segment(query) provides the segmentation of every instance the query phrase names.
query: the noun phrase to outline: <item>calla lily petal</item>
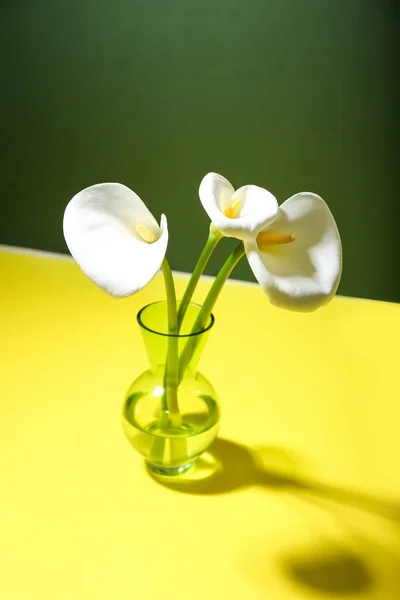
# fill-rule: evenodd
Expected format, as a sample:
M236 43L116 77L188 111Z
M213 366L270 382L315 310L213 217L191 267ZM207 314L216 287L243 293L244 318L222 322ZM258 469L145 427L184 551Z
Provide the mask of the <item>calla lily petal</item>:
M337 289L342 271L342 252L340 236L334 219L327 205L318 195L310 193L299 193L290 198L281 205L277 218L266 231L272 234L293 234L295 239L290 243L279 245L264 246L260 249L255 238L245 243L246 254L252 271L271 302L278 307L305 312L312 311L330 301Z
M72 255L84 273L103 290L116 297L130 296L148 284L160 269L165 256L168 242L168 232L166 216L162 214L160 226L137 194L122 184L116 183L104 183L91 186L76 194L66 207L63 226L65 239ZM156 238L153 243L146 242L138 233L136 226L143 226Z
M278 204L276 199L269 191L254 185L247 185L240 188L236 191L227 179L215 173L209 173L202 180L199 190L199 196L202 204L214 225L223 235L244 240L253 238L262 228L275 220L278 210ZM228 216L231 208L234 214Z

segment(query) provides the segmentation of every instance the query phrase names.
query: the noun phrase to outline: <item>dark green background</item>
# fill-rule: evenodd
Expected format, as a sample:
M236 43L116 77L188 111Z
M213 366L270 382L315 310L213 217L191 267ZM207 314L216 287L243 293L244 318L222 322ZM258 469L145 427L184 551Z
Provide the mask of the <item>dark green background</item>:
M120 181L131 187L143 198L158 220L161 212L167 213L171 235L168 255L174 269L190 271L207 235L208 221L196 194L203 174L213 170L225 175L237 187L249 182L268 188L281 202L297 191L315 191L328 202L337 220L344 246L344 268L340 294L399 301L398 201L395 147L397 143L396 38L397 2L383 0L2 0L0 9L2 150L0 242L55 251L67 251L62 235L62 216L66 203L80 189L101 181ZM227 241L218 251L207 272L214 274L231 244ZM234 277L253 279L244 260L235 271Z

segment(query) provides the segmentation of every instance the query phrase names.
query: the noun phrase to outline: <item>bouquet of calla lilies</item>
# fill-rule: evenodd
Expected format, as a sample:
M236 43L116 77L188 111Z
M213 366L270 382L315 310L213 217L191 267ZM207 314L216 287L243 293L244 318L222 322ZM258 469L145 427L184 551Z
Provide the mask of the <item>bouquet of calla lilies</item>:
M181 318L190 300L197 282L215 246L224 236L237 238L241 242L230 258L229 268L224 271L225 280L242 255L246 255L254 275L270 301L278 307L300 311L312 311L330 301L337 289L342 270L342 256L340 236L334 219L327 205L318 195L311 193L298 193L279 206L275 197L265 189L254 185L247 185L235 190L228 180L215 173L209 173L202 180L199 190L200 201L211 219L209 238L194 271L181 304ZM168 271L168 264L165 257L168 243L167 217L161 214L160 226L137 194L122 184L106 183L91 186L76 194L66 208L64 218L64 234L69 250L83 271L96 285L115 297L124 297L136 293L150 282L159 270ZM215 293L207 306L212 309L216 297Z
M167 363L170 394L169 405L172 413L178 411L173 396L195 349L196 339L189 339L180 357L175 356L173 337L177 335L199 279L216 245L225 237L237 238L240 242L223 264L205 300L193 326L193 331L199 331L208 321L221 289L237 263L245 254L256 279L271 303L280 308L306 312L314 310L330 301L337 290L342 270L342 253L340 236L334 218L321 196L308 192L296 194L279 206L275 197L268 191L255 185L246 185L235 190L229 181L217 173L209 173L202 180L199 189L200 200L211 221L208 239L178 306L176 300L174 283L170 267L165 256L168 244L167 216L161 214L160 225L136 193L120 183L104 183L91 186L76 194L66 208L64 218L64 235L70 252L85 274L100 288L115 297L125 297L136 293L150 282L161 268L166 284L169 331L171 338Z

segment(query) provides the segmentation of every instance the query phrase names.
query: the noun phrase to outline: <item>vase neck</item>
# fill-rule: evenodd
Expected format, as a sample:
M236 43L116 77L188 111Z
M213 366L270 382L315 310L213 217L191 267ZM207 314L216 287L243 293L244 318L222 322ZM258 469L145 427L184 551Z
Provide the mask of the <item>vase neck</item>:
M138 313L138 320L149 361L152 369L154 370L166 365L169 352L171 356L171 347L174 347L174 354L179 360L183 353L190 356L186 370L191 372L195 371L214 321L213 315L209 323L202 331L192 332L193 326L201 309L200 305L190 303L178 335L171 336L168 331L168 315L166 302L156 302L145 307Z

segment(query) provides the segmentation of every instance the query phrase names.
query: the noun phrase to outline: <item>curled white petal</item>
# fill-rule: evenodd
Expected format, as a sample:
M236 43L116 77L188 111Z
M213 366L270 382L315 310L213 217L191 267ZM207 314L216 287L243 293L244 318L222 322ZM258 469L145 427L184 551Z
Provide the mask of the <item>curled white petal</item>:
M103 290L116 297L130 296L148 284L160 269L168 245L168 232L166 216L162 214L160 226L137 194L120 183L103 183L86 188L72 198L65 210L63 227L65 240L72 255L84 273ZM149 244L141 238L136 229L137 224L144 226L157 238L155 242Z
M277 215L278 209L277 200L271 193L264 189L254 185L243 186L236 191L227 179L215 173L209 173L203 179L200 185L199 196L203 206L214 225L223 235L244 240L253 238L262 228L273 222ZM224 212L236 203L238 204L237 211L234 218L227 217Z
M245 242L246 254L252 271L271 302L278 307L300 311L312 311L330 301L337 289L340 280L342 268L342 250L340 236L334 219L327 205L318 195L310 193L299 193L288 199L279 209L278 217L268 229L268 233L283 233L294 234L295 240L291 243L272 246L260 250L255 239Z

